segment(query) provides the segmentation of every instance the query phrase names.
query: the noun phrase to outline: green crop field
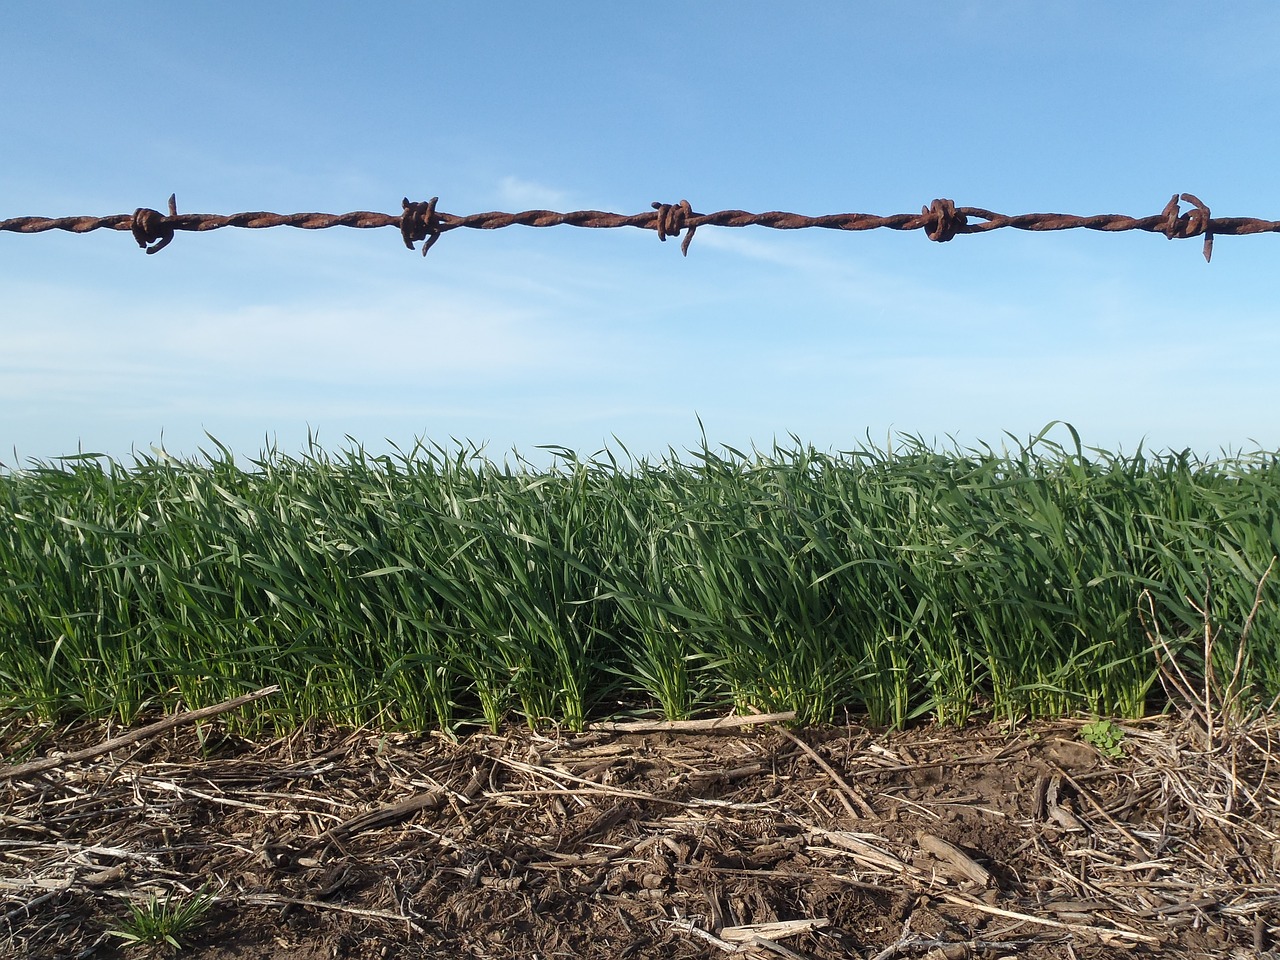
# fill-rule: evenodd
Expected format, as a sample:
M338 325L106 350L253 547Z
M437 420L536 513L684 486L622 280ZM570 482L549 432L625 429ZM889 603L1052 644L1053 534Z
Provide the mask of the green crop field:
M521 719L578 728L590 717L649 711L678 719L706 709L796 710L804 720L823 721L851 711L881 725L923 717L955 724L978 712L1013 718L1085 713L1128 717L1161 708L1164 696L1152 643L1165 642L1178 667L1196 684L1230 685L1242 704L1268 705L1280 690L1280 575L1265 576L1280 547L1280 453L1237 454L1210 461L1185 454L1114 454L1082 447L1073 429L1068 447L1041 436L1008 447L939 450L914 437L840 453L821 453L795 440L761 452L709 447L646 461L609 451L585 458L557 448L540 468L514 455L497 463L477 447L421 445L394 455L372 455L359 448L237 460L225 447L185 462L159 454L124 464L86 455L0 474L0 704L44 717L111 716L128 722L149 708L208 705L273 682L284 691L241 722L286 728L308 718L424 729ZM1215 642L1205 663L1206 620Z

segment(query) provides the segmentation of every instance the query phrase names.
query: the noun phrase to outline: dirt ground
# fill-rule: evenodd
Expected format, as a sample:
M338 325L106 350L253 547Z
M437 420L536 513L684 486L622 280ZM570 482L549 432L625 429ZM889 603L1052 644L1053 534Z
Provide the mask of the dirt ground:
M422 957L543 958L928 958L1254 957L1271 950L1280 908L1280 807L1266 723L1209 736L1191 721L1163 718L1122 726L1121 757L1109 757L1081 736L1082 721L1004 730L996 726L881 732L858 726L793 730L765 723L710 732L592 730L584 734L478 734L465 738L304 729L281 741L253 742L227 735L219 720L178 728L79 763L64 754L121 733L88 726L56 731L21 723L0 724L0 751L12 766L0 769L0 957L121 958L172 954L216 960L409 960ZM176 936L182 947L140 945L123 939L132 908L188 903L203 889L212 905ZM13 764L44 757L50 769L14 776Z

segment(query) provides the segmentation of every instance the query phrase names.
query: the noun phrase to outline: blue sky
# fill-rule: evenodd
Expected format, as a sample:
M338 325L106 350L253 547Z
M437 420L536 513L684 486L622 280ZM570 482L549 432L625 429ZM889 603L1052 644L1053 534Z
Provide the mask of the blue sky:
M1073 422L1087 443L1109 448L1280 449L1275 236L1221 237L1207 266L1198 240L1171 242L1156 234L995 232L934 245L919 233L700 229L686 258L648 231L514 228L446 233L424 259L405 250L395 229L183 232L158 256L144 256L127 233L0 235L0 463L92 450L125 459L154 445L192 456L213 436L247 457L269 444L297 453L312 432L326 448L460 438L487 444L492 456L557 443L590 454L616 436L636 455L697 446L701 421L712 443L767 446L790 435L834 451L899 432L967 443L1034 434L1051 419ZM1272 3L738 3L716 3L26 4L7 9L0 73L0 217L124 213L177 196L180 212L398 210L403 195L456 214L541 207L636 212L688 197L695 210L900 213L942 197L1002 212L1157 214L1175 191L1199 194L1218 216L1277 217L1280 7Z

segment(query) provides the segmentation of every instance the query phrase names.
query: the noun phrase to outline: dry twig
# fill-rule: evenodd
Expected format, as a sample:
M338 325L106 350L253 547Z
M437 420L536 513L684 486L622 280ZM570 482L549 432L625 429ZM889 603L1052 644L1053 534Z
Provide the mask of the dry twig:
M98 745L73 752L0 769L0 781L22 779L60 767L89 760L121 748L162 734L170 730L221 715L280 691L279 685L271 685L248 694L211 706L181 713L106 741Z

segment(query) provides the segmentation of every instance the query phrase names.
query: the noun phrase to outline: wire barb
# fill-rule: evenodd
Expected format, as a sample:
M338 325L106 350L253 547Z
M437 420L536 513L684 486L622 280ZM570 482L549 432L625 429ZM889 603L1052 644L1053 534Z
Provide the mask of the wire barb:
M1169 239L1180 239L1203 235L1204 239L1203 255L1207 263L1211 261L1213 242L1212 221L1209 208L1197 196L1187 193L1177 194L1175 193L1162 212L1164 224L1160 231ZM1179 199L1192 204L1196 208L1184 215L1180 215Z
M168 200L169 217L152 208L139 208L135 210L131 223L132 234L139 246L149 255L157 253L174 239L175 228L169 219L177 217L176 194L171 194Z
M410 202L405 196L402 200L402 214L400 218L400 228L405 245L408 249L413 250L415 242L425 240L421 252L424 257L442 233L442 224L436 212L437 197L433 197L427 202Z
M651 207L657 212L654 218L654 225L660 241L664 242L669 237L678 237L682 229L688 229L681 244L682 255L687 256L688 249L697 226L688 223L689 218L695 216L687 199L682 199L678 205L664 204L656 201L651 203Z
M934 199L929 207L922 207L921 215L928 218L924 228L929 241L947 242L953 239L957 233L964 231L968 224L967 216L957 211L954 201L947 199Z

